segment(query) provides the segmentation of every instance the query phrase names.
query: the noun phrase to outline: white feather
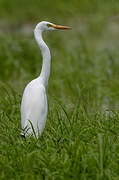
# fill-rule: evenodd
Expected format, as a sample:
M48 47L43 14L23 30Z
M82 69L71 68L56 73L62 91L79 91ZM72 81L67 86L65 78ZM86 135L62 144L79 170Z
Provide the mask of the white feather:
M28 129L27 134L33 134L33 130L31 126L31 122L32 124L36 135L38 138L38 135L42 133L44 129L47 115L47 100L45 87L42 84L39 79L34 79L36 80L31 81L26 87L24 91L21 106L21 122L23 130L25 128L27 128Z

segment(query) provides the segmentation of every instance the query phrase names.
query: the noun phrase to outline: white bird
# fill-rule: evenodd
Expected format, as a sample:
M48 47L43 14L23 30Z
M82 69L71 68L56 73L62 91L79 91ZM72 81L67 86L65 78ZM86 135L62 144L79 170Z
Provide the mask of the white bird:
M51 30L60 29L71 29L70 27L64 26L56 25L52 23L44 21L38 23L35 28L34 33L35 38L40 49L42 54L43 60L42 67L40 75L35 79L30 82L25 88L22 99L21 106L21 123L22 129L26 129L26 134L21 134L25 137L32 134L35 135L36 139L43 132L45 125L47 116L48 108L47 103L46 86L48 85L48 81L50 74L50 61L51 57L49 48L48 47L45 43L42 38L42 32Z

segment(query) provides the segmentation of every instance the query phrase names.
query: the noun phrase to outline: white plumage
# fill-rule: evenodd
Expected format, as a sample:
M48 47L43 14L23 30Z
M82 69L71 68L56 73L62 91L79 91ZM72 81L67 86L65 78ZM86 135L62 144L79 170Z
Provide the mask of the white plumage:
M34 31L34 35L39 47L40 47L43 58L43 60L42 69L39 77L31 81L26 87L23 94L21 105L21 123L22 129L26 129L25 137L26 135L32 134L36 136L37 138L43 131L45 126L48 109L47 103L46 86L47 86L50 73L50 61L51 57L50 55L50 51L48 47L45 43L42 38L42 32L44 31L58 29L70 29L69 27L56 25L45 21L43 21L38 24L37 25Z
M47 100L45 87L41 84L39 79L34 79L36 80L31 81L27 86L24 91L23 98L22 97L21 112L21 118L22 128L25 129L23 128L27 127L28 131L26 132L32 134L33 133L33 129L31 128L31 124L32 123L36 136L37 138L40 132L40 134L41 134L45 126L45 123L47 115ZM31 121L32 122L30 123L29 121Z

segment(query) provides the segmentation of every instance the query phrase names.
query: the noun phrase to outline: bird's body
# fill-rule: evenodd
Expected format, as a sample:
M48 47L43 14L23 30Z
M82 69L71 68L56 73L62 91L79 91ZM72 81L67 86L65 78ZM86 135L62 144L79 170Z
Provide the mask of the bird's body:
M42 38L42 32L47 30L60 29L71 29L68 27L62 26L58 26L48 22L44 21L42 22L40 22L36 27L34 31L34 35L42 54L43 58L43 62L41 72L39 77L31 81L26 87L23 94L21 106L21 121L22 129L25 129L26 127L26 132L25 136L29 135L30 134L35 134L36 137L43 132L45 126L48 109L47 102L46 88L50 74L50 61L51 57L50 55L50 51L48 47L45 43Z
M27 128L27 132L28 134L32 134L33 133L33 129L32 128L34 128L34 131L37 138L39 134L41 134L45 126L45 123L47 115L47 99L46 90L43 84L41 83L39 78L36 79L31 81L26 87L24 91L23 98L22 97L21 114L21 118L22 128L28 127ZM31 122L33 126L34 127L31 127Z

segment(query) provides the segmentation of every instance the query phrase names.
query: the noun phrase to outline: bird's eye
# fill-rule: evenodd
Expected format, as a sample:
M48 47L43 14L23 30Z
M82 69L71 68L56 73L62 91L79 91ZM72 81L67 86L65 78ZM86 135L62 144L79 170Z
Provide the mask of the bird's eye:
M52 25L51 24L47 24L48 27L52 27Z

